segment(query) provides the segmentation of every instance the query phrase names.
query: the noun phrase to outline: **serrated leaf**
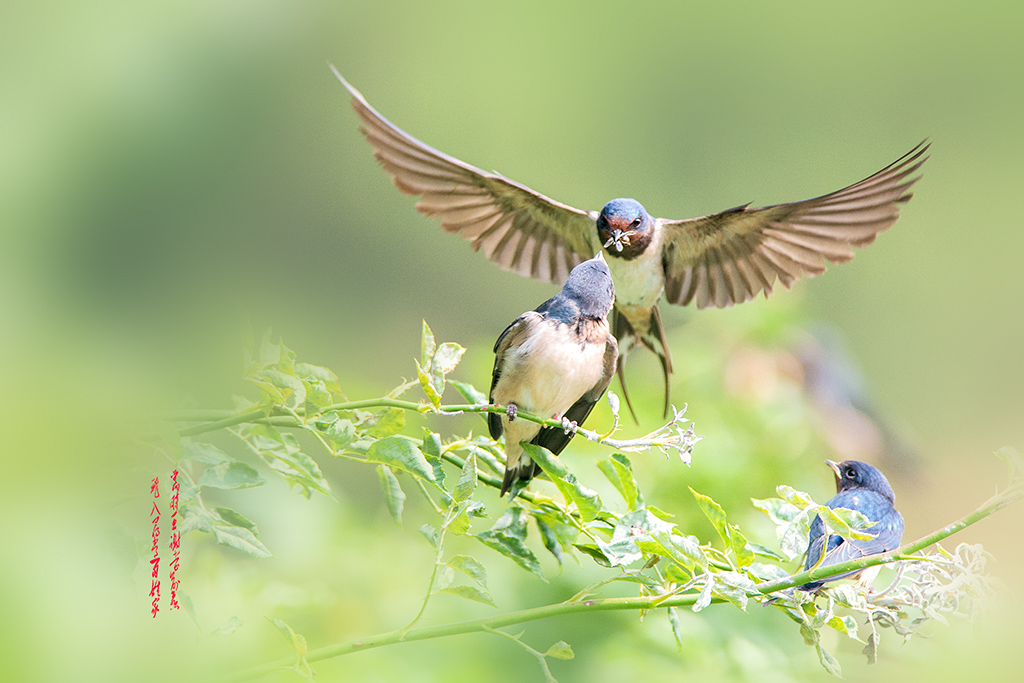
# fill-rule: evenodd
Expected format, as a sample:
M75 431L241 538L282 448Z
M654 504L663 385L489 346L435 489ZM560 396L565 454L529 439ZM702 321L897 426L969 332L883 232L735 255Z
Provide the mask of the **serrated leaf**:
M233 526L213 525L212 530L218 543L234 548L252 556L264 558L271 557L271 553L257 537L249 530L242 527Z
M842 678L842 670L838 660L821 646L820 641L814 643L819 656L819 660L825 669L831 674L839 678Z
M787 485L777 485L776 490L779 496L797 508L802 510L812 506L816 505L810 495L804 492L795 489Z
M456 555L448 560L447 565L452 568L465 574L481 586L486 588L487 582L486 568L481 563L471 556L465 555Z
M386 437L401 432L406 426L405 411L399 408L392 407L387 409L378 415L376 423L367 431L368 435L377 438Z
M796 506L781 498L755 499L750 500L755 507L763 511L768 515L772 522L779 526L791 523L800 510Z
M448 383L456 388L456 389L468 403L476 405L489 403L487 395L479 391L471 384L455 380L449 380ZM482 417L486 420L486 415L481 413Z
M257 470L244 462L233 460L206 468L196 483L201 486L223 489L239 489L255 487L266 483Z
M217 465L231 460L231 458L215 445L207 443L188 443L184 445L184 457L197 462L212 465Z
M754 559L754 554L747 545L746 539L735 525L730 525L727 520L726 515L722 507L709 497L699 493L690 488L699 505L722 539L727 549L732 549L739 566L748 566Z
M862 654L866 656L869 664L873 664L877 663L879 636L874 630L869 637L865 646L862 650Z
M308 649L305 638L301 635L296 633L288 624L281 620L275 619L270 617L266 617L277 629L281 634L292 651L299 659L304 659Z
M425 368L428 367L436 349L436 345L433 333L424 319L422 325L421 348L421 356L420 365Z
M330 392L340 394L341 390L338 377L334 372L327 368L303 362L299 362L294 364L294 371L297 376L305 380L316 380L323 384L326 389Z
M338 449L342 449L352 442L357 433L355 426L350 420L341 417L336 413L328 413L317 418L316 428L327 437L334 446Z
M437 571L434 577L433 588L435 594L442 591L450 586L454 583L455 573L451 567L444 565L437 567Z
M182 535L196 529L208 533L212 531L216 518L205 509L198 505L182 505L179 509L179 518L178 529Z
M436 479L433 469L424 457L420 450L409 440L400 436L395 435L385 437L374 442L367 450L366 457L368 461L379 463L407 471L411 474L434 483Z
M558 458L542 447L533 444L523 443L522 446L528 455L533 459L555 484L567 502L575 503L583 523L593 521L604 507L596 492L581 485L569 471L566 465Z
M471 497L475 490L477 483L477 475L476 458L474 454L470 453L466 458L459 478L456 484L453 496L454 500L461 502Z
M388 466L382 464L377 467L378 476L385 499L387 509L397 525L401 528L402 522L401 518L406 497L397 478Z
M521 508L512 507L498 519L492 529L476 534L470 534L487 546L508 557L524 568L546 581L536 555L525 545L525 541L527 533L527 515Z
M585 543L572 544L577 549L590 557L600 566L608 568L612 567L612 561L604 553L603 548L593 544Z
M452 594L460 597L478 602L497 608L497 606L487 591L481 589L476 587L465 585L459 586L449 586L437 592Z
M677 607L669 607L667 610L672 632L677 644L678 650L682 653L682 642L681 627Z
M598 461L598 468L609 480L622 496L627 505L629 510L635 510L643 507L643 497L633 476L631 464L626 456L618 453L612 455L606 460Z
M291 397L293 406L300 406L305 403L306 393L305 385L295 376L273 369L265 369L258 372L251 380L272 397L275 402L283 403Z
M827 625L833 629L855 640L859 640L858 635L857 622L852 616L848 615L842 617L834 616L827 621Z
M302 494L308 499L312 490L316 490L330 497L330 487L316 462L302 451L294 435L282 432L271 426L262 424L250 426L248 439L254 448L259 451L264 460L291 485L300 487Z
M461 535L466 533L470 527L470 522L467 510L467 506L463 504L459 506L459 510L444 527L454 535Z
M706 573L705 578L705 582L699 595L692 607L692 611L696 613L701 611L711 604L713 596L714 578L711 573Z
M831 530L847 539L866 541L876 538L871 534L859 530L872 526L873 522L861 513L854 510L842 508L831 508L823 505L817 507L814 511Z
M445 375L453 371L457 366L466 349L457 343L447 342L440 345L437 349L433 357L431 365L431 374L440 378L443 387Z
M419 531L436 550L439 540L439 536L436 528L429 524L423 524L419 529Z
M254 535L258 535L258 530L256 524L231 508L221 507L216 507L215 509L220 518L230 526L242 527L251 531Z
M572 660L575 656L571 647L565 641L558 641L549 648L544 654L544 656L562 660Z

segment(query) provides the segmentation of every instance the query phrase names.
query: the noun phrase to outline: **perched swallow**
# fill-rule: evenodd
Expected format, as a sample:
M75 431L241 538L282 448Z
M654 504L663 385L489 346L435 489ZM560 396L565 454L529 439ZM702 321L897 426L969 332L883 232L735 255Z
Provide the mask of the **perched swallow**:
M760 292L770 295L777 279L788 289L797 278L824 273L827 262L836 263L852 260L854 247L865 247L898 219L899 205L911 198L912 175L924 162L928 144L922 143L888 167L849 187L809 200L758 208L745 205L703 217L680 220L653 219L635 199L613 199L598 212L581 210L556 201L495 172L487 172L438 151L401 130L378 113L332 66L332 70L349 92L364 133L381 165L392 175L395 185L407 195L423 195L415 206L421 213L438 218L446 231L461 235L501 268L560 285L574 266L604 250L617 292L612 326L622 351L617 368L626 402L634 412L624 382L624 358L638 343L648 348L661 360L665 384L665 413L669 404L669 378L672 362L657 304L662 294L672 304L722 308L752 299Z
M574 425L582 424L607 388L614 374L618 352L615 337L610 333L607 317L613 305L615 293L611 275L602 254L572 269L561 291L534 310L523 314L504 330L497 340L493 350L496 355L489 398L491 403L508 406L505 414L489 413L488 420L490 435L496 440L505 432L506 469L500 495L504 495L517 479L528 481L537 473L537 466L524 452L520 442L532 442L558 456L574 434ZM567 428L544 428L533 422L515 419L518 409L541 416L562 419Z
M817 566L826 566L857 558L883 553L897 548L900 544L904 528L904 521L901 515L894 507L894 492L886 478L877 468L860 461L849 460L838 463L826 459L826 464L835 472L837 494L825 504L831 509L844 508L860 512L875 523L861 531L872 536L871 540L846 539L836 534L826 534L822 520L817 515L811 523L805 571ZM877 574L878 566L866 570L850 572L831 577L828 581L854 576L863 573L861 581L866 584ZM826 581L816 581L800 585L799 589L805 591L815 591Z

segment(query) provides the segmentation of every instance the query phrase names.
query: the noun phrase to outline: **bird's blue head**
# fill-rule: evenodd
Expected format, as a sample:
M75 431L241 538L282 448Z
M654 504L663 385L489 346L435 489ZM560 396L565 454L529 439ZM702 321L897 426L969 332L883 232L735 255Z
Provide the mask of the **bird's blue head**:
M653 238L654 221L638 201L627 198L610 200L602 209L597 219L597 228L602 245L609 255L629 260L635 258L643 253Z
M884 475L876 467L860 461L850 460L837 463L826 459L826 463L833 471L836 478L837 493L857 489L869 490L879 494L894 504L894 491Z
M597 319L606 317L611 310L614 302L614 287L610 272L602 253L595 257L579 264L571 271L561 291L555 298L571 304L573 308L578 308L579 316L588 318Z

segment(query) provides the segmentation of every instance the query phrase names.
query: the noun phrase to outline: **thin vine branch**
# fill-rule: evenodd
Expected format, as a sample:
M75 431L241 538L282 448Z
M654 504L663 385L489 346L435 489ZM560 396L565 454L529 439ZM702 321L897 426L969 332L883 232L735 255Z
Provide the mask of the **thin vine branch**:
M365 638L327 646L309 651L306 656L306 661L313 662L393 644L438 638L476 632L490 632L505 627L565 615L614 610L647 610L661 608L694 606L700 594L686 594L667 597L663 595L590 599L563 602L516 611L493 617L408 630L400 629ZM1024 497L1024 482L1017 481L1011 487L996 495L976 510L941 529L890 552L798 573L781 580L758 584L755 588L757 593L764 595L867 567L910 559L913 554L967 528ZM242 681L260 677L289 665L294 658L285 658L273 662L243 670L217 680L226 681ZM711 603L718 604L726 600L715 597Z

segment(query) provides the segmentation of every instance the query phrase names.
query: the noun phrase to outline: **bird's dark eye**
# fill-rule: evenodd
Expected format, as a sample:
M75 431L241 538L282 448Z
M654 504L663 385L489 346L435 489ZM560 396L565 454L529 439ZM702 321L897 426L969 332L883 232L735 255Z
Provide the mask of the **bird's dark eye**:
M634 228L639 227L642 221L640 217L636 217L630 224L630 228Z
M856 479L857 475L856 471L851 469L846 472L846 477L850 479Z

